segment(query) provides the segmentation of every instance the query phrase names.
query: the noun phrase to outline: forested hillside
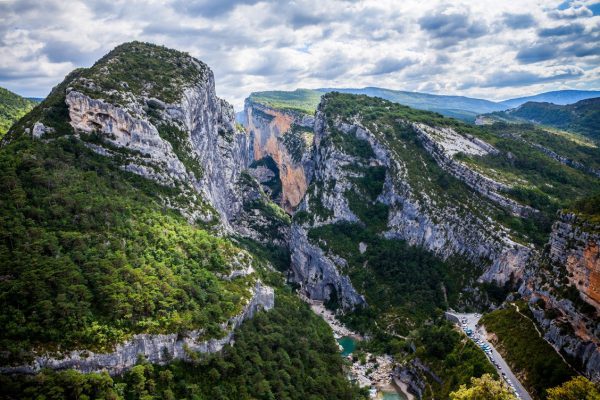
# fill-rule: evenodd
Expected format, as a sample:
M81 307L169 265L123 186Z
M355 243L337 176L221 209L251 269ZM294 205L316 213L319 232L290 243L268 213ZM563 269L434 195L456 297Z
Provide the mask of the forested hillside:
M527 102L514 109L491 114L491 118L515 122L528 122L545 125L552 127L577 133L595 141L600 140L600 135L597 130L600 125L600 98L590 98L573 104L563 105L558 105L550 103Z
M37 102L32 100L26 99L6 89L0 87L0 138L7 132L11 125L33 108Z

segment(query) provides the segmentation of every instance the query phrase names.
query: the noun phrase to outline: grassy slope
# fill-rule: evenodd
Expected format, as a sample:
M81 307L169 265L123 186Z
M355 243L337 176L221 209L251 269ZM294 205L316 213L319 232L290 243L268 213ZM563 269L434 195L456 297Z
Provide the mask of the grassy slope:
M477 135L501 150L501 154L481 156L461 156L460 160L494 178L503 180L514 187L506 194L519 202L532 206L542 212L537 219L505 219L511 228L525 233L538 245L545 243L550 225L557 210L566 207L574 201L591 195L600 191L600 180L590 174L575 168L564 165L554 160L539 150L511 136L520 136L531 142L539 143L553 149L558 149L559 153L591 166L597 166L600 152L598 148L582 145L541 129L520 125L497 124L482 130L472 130ZM536 222L537 228L530 226L531 222Z
M517 312L515 306L510 306L509 308L495 311L489 314L484 315L481 322L489 333L494 333L498 340L498 349L516 374L525 378L522 382L533 397L539 399L544 398L546 389L562 384L575 374L571 369L545 340L539 336L532 321ZM520 303L521 312L526 313L528 309L526 303Z
M600 225L600 193L580 200L566 210L572 212L577 213L580 219L594 225Z
M36 102L24 98L3 88L0 87L0 139L7 132L11 125L28 112L36 105Z
M363 94L374 97L379 97L392 102L402 104L413 108L437 112L443 115L471 122L473 122L478 114L502 110L505 108L496 103L490 101L460 96L451 96L435 95L424 93L402 91L371 87L359 89L319 89L323 91L337 91L342 93L359 94Z
M160 99L165 102L171 103L179 100L185 87L195 84L201 81L209 71L208 66L198 60L193 59L186 53L164 47L142 42L130 42L118 46L99 60L90 68L84 71L82 77L92 79L97 88L92 88L80 82L75 83L74 88L83 92L94 98L100 97L106 98L108 91L129 92L137 96L143 95ZM122 99L109 97L109 99L117 103Z
M331 91L352 94L362 94L374 97L379 97L397 103L424 110L436 111L444 115L472 122L478 114L501 110L505 108L490 101L459 96L442 96L423 93L400 91L381 88L370 87L366 88L355 88L299 89L292 91L279 91L257 92L250 95L249 100L280 109L298 110L312 115L318 106L320 96Z
M262 104L269 107L277 109L296 111L312 115L315 111L320 101L322 93L314 90L304 89L298 89L294 91L274 91L256 92L251 94L248 99L251 102Z
M600 97L600 91L572 90L557 90L559 91L554 91L542 93L536 95L511 99L499 102L507 108L514 108L527 102L547 102L557 104L572 104L585 99L591 98Z

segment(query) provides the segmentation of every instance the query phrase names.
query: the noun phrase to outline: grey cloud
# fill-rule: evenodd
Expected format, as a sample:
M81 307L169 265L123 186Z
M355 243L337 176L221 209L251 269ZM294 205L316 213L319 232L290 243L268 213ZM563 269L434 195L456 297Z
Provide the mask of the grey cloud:
M415 62L407 57L401 58L387 57L380 60L376 63L374 67L369 73L371 75L378 75L387 74L401 70L413 64Z
M562 50L562 54L567 55L578 57L582 57L595 56L600 55L600 42L593 42L587 43L578 41L566 47Z
M290 14L289 21L292 26L296 29L311 25L316 25L323 21L323 17L313 14L311 14L305 11L301 11L299 12L295 12Z
M312 0L308 0L303 2L299 1L298 2L276 1L270 3L271 18L274 24L287 24L295 29L301 29L308 26L317 26L324 28L333 21L354 20L354 16L348 14L343 3L339 3L336 12L327 12L325 8L321 7L322 3Z
M504 75L490 75L490 68L510 70L516 62L524 64L545 62L554 66L569 65L588 70L596 67L600 58L600 40L589 19L581 31L577 19L591 14L587 7L573 7L554 13L563 21L550 21L538 12L547 12L543 6L523 12L517 6L505 13L492 6L482 14L468 11L468 0L449 8L447 0L423 3L424 14L418 14L419 6L405 12L401 8L373 0L362 1L312 0L277 1L271 0L174 0L146 3L142 0L69 0L0 0L0 84L35 94L41 94L61 80L70 65L86 66L120 42L136 39L153 42L186 51L210 65L217 78L217 89L239 104L245 95L252 90L298 86L306 82L311 86L393 84L406 88L440 90L452 90L473 76L485 76L463 85L494 87L492 79L499 79L498 87L506 87L510 81L517 86L563 79L589 86L591 72L579 81L580 69L569 70L549 76L520 71ZM526 48L521 45L531 40L528 27L539 34ZM83 6L87 7L81 15L75 15L74 10ZM517 59L511 61L508 56L517 51ZM97 53L88 49L100 48Z
M239 5L245 4L246 5L252 5L261 1L259 0L221 0L217 1L205 0L175 0L173 3L173 7L177 12L194 16L213 17L220 16L229 12Z
M578 7L572 7L562 10L553 10L548 13L549 16L554 19L574 19L582 17L589 17L593 16L593 12L585 6L580 6Z
M538 31L538 35L541 37L564 36L567 35L580 34L584 32L585 28L583 24L575 23L568 25L564 25L552 28L548 28L542 29Z
M67 42L50 40L44 44L41 53L46 55L49 61L56 63L66 62L70 62L81 65L88 65L92 63L104 53L103 51L95 51L87 52L81 50L81 46Z
M10 67L0 67L0 81L10 81L26 79L48 77L48 75L42 71L30 68L27 68L22 70L18 70L14 68Z
M442 47L452 45L462 40L476 38L483 36L488 32L488 28L482 21L473 21L467 13L454 13L450 14L438 13L437 14L427 15L419 19L419 24L422 30L426 31L439 42L436 47Z
M553 58L556 56L558 49L554 44L547 43L543 43L521 49L517 54L516 59L523 63L533 63L548 60Z
M494 87L498 88L505 87L511 87L526 86L534 84L555 81L573 79L580 77L584 74L580 68L568 67L557 71L554 74L546 75L537 74L530 71L498 71L486 77L483 82L467 82L461 86L462 89L470 87L477 86L484 88L489 87Z
M334 79L339 77L345 73L349 70L352 63L346 56L339 54L337 55L331 55L316 65L311 66L311 70L308 75L315 78L326 79Z
M535 18L530 14L523 14L503 13L503 20L504 24L510 28L515 29L525 29L536 25Z
M258 62L242 71L238 71L245 74L261 76L288 75L295 76L296 73L301 70L298 66L292 65L286 61L285 55L280 51L261 52L262 56Z
M18 16L22 16L27 13L48 13L60 11L60 1L52 1L50 0L41 2L33 0L24 0L0 2L0 15L4 15L13 14Z

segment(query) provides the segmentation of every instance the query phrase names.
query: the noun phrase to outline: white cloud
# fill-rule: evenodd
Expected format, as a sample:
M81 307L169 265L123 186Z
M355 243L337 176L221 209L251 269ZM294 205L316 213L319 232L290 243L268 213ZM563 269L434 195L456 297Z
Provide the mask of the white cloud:
M562 0L470 1L374 0L370 1L314 0L277 1L273 0L195 0L191 1L171 0L85 0L59 1L8 0L0 3L0 85L27 96L43 96L73 68L87 66L119 43L134 40L149 41L186 51L210 65L215 74L218 94L232 102L239 110L245 97L252 91L304 87L352 87L373 86L475 96L497 99L562 88L599 89L600 17L592 14L588 0L574 0L566 6Z

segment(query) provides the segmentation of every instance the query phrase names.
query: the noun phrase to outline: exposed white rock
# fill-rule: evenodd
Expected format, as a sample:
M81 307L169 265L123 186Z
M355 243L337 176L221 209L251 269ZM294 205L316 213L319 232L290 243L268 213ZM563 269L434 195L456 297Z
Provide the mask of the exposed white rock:
M290 280L300 285L300 293L313 300L322 301L331 300L334 295L338 298L343 309L349 309L365 303L365 299L353 287L348 277L340 274L339 269L343 260L337 259L337 263L325 254L321 248L309 242L306 232L300 225L292 225L290 241L291 255L291 273Z
M36 139L40 139L47 133L52 133L56 130L53 129L55 128L47 127L42 123L38 121L34 125L32 131L32 137Z
M0 368L1 373L32 373L37 372L44 368L57 369L74 369L84 373L107 371L112 375L119 374L135 365L139 356L144 356L148 361L158 364L165 364L174 359L188 359L189 352L212 353L220 351L225 345L233 343L235 339L234 331L247 319L251 318L260 310L271 310L274 306L274 290L258 281L253 289L252 296L241 313L233 317L220 326L227 332L224 337L217 339L201 340L202 331L193 331L184 336L175 333L171 334L141 334L135 335L129 340L116 346L115 350L110 353L96 353L88 351L72 351L61 358L50 356L39 356L31 364L12 367L6 367Z
M103 139L114 146L123 148L130 151L138 152L148 157L144 162L150 161L161 168L151 169L144 165L126 165L124 169L158 181L159 183L173 186L176 181L188 181L189 176L185 167L175 154L170 143L160 137L157 128L148 121L133 117L126 111L102 100L93 99L79 92L73 90L66 94L66 102L69 108L70 122L74 130L88 133L97 132L103 135Z
M499 150L479 139L460 135L450 128L434 128L418 123L410 123L419 136L425 149L429 152L440 167L468 185L475 190L501 206L511 211L514 215L527 216L537 212L537 210L519 203L503 195L502 192L509 190L509 186L480 173L452 157L456 154L461 153L475 155L496 154Z
M482 156L488 154L497 154L500 152L489 144L481 140L470 135L463 135L458 133L451 128L443 127L434 128L422 123L413 123L413 126L423 135L440 145L444 153L450 156L460 153Z
M350 124L338 121L335 128L346 134L355 134L358 138L369 141L375 155L367 164L385 166L387 170L383 191L377 200L390 207L386 237L402 239L413 245L422 246L444 258L454 255L462 255L480 265L484 259L489 261L480 280L497 282L503 284L510 280L519 280L523 275L523 270L531 258L532 250L511 240L505 228L485 217L485 207L479 204L475 196L470 204L443 204L412 187L409 182L407 169L402 158L391 154L390 146L380 142L377 136L359 123ZM316 216L312 227L342 221L354 222L359 220L349 207L344 192L353 189L353 171L346 167L364 162L341 151L334 146L322 146L323 139L329 134L324 115L317 110L315 125L315 138L313 182L318 182L317 186L323 188L317 193L308 192L299 209L311 212L311 196L317 196L323 207L330 211L330 215L324 220ZM338 277L331 267L337 266L328 255L319 254L319 248L301 239L307 235L301 233L304 227L294 227L292 237L292 266L295 281L300 283L307 296L316 299L327 299L325 291L331 281L340 282L343 277ZM473 138L464 138L460 145L452 145L451 151L468 151L484 155L498 150ZM323 275L316 266L325 263L331 271ZM353 305L356 291L348 290L348 303ZM469 207L481 208L481 212L473 213Z
M127 99L125 107L116 106L101 99L95 99L74 90L68 90L66 97L72 127L79 132L100 132L106 142L131 154L128 163L122 166L124 170L138 174L167 186L191 186L203 200L207 202L218 212L221 225L226 231L231 231L230 221L242 210L241 195L236 184L241 173L251 161L247 134L234 129L235 118L232 106L215 96L213 72L207 71L200 82L185 89L179 103L169 104L154 98L137 98L127 91L119 96ZM152 124L145 110L149 106L160 115L160 123L173 125L188 134L187 142L191 157L198 160L203 172L202 176L195 176L194 172L187 169L175 153L171 144L160 137L157 126ZM190 212L180 209L190 220L211 218L204 213ZM102 151L97 145L91 149L100 154L110 154L110 151Z
M364 254L366 252L367 248L367 244L362 242L360 242L359 245L359 250L360 254Z

